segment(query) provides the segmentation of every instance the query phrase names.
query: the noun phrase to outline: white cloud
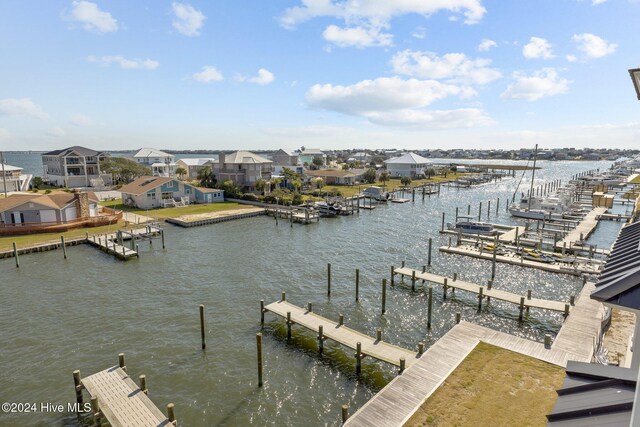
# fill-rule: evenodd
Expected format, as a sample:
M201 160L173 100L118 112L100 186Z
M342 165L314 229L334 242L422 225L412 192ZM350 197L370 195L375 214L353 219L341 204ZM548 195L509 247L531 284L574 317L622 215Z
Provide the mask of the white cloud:
M402 79L398 77L372 79L365 80L349 86L327 84L323 85L317 84L311 87L306 94L306 101L311 108L333 111L352 116L364 117L373 123L388 126L411 126L435 129L441 128L464 127L487 124L491 121L484 113L477 109L445 110L428 111L423 109L436 101L452 96L468 97L476 94L472 89L443 83L433 80Z
M262 130L265 134L276 137L289 138L324 138L343 135L347 133L351 133L354 131L352 128L337 126L309 125L311 126L282 128L266 128Z
M355 0L346 0L342 1L332 0L303 0L300 6L288 8L281 18L281 24L286 27L294 27L298 24L319 17L331 16L352 22L362 20L373 22L386 22L394 17L411 13L429 16L440 11L446 11L464 14L466 23L470 24L480 22L486 11L481 0L456 0L436 1L414 0L369 0L365 1Z
M483 39L476 49L479 51L487 51L491 49L492 48L497 46L496 42L490 39Z
M0 141L8 139L8 138L10 134L6 129L0 128Z
M65 135L65 132L63 128L59 127L55 127L51 129L49 129L46 133L46 135L52 137L57 137L55 138L61 137Z
M550 43L546 39L537 37L531 37L529 43L524 46L522 52L525 58L530 59L550 59L554 57Z
M578 49L584 53L587 58L600 58L608 55L614 53L618 45L613 43L609 43L605 40L593 34L585 33L572 35L572 41L578 44Z
M117 20L113 18L109 12L103 11L98 8L97 4L87 1L72 1L71 19L82 23L84 29L100 33L114 32L118 30Z
M566 54L566 60L569 62L575 62L579 59L574 55L572 54L568 54L567 56Z
M605 3L608 0L592 0L592 5L597 5Z
M204 66L201 71L192 75L195 80L204 83L208 83L225 80L223 76L215 67L211 66Z
M75 114L77 115L73 115L70 119L70 123L76 126L81 127L90 126L94 124L94 120L89 117L85 115L79 114Z
M566 79L560 78L556 70L552 68L546 68L534 72L530 75L526 75L522 73L514 73L515 83L509 85L505 91L501 94L501 98L506 99L522 99L530 101L535 101L545 97L566 93L571 82Z
M172 6L174 17L172 24L177 31L184 35L192 37L200 35L200 31L207 17L200 11L188 4L184 3L174 2Z
M431 79L447 79L453 82L461 82L473 84L486 84L501 77L501 73L497 70L489 67L491 61L487 59L471 59L462 53L449 53L440 57L435 54L436 53L406 50L397 53L392 57L391 62L395 73L417 77Z
M382 32L383 28L379 26L361 26L341 28L335 25L329 25L323 33L324 39L341 47L355 47L360 48L378 46L391 46L393 39L391 34Z
M148 59L128 59L118 55L114 55L112 56L104 56L100 57L90 56L87 58L89 62L97 63L103 66L108 66L114 63L123 69L142 69L155 70L159 65L159 61Z
M412 37L419 39L424 39L426 36L426 29L423 27L417 27L411 34Z
M263 68L262 68L258 70L258 75L254 77L248 79L249 82L261 85L267 85L273 82L275 78L274 74L267 70Z
M47 119L48 115L44 112L40 106L28 98L22 98L18 99L14 98L8 98L6 99L0 99L0 115L17 116L22 116L31 117L43 120Z

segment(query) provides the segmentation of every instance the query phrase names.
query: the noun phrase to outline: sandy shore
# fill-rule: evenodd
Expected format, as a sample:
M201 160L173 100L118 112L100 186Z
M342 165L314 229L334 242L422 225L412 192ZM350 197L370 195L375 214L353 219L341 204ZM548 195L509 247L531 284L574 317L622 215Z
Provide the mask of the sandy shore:
M192 222L207 219L219 218L224 217L240 214L262 211L264 210L264 208L256 207L245 207L247 208L242 208L206 213L180 216L174 218L186 222Z

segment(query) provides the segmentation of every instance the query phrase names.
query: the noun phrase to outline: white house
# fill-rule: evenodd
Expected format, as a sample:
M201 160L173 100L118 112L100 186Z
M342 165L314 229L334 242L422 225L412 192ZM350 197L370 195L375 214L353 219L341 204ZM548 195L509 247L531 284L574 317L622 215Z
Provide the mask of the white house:
M171 177L175 176L176 163L174 163L174 156L159 150L152 148L141 148L132 158L139 164L147 165L151 167L154 176Z
M207 166L211 167L211 165L218 161L214 158L186 158L182 159L178 159L176 163L177 167L181 167L187 170L187 178L197 178L198 173L203 167Z
M104 152L100 152L82 147L78 146L74 146L65 149L52 151L42 154L43 169L45 181L53 185L71 188L84 187L99 187L111 184L111 175L103 173L100 168L100 162L110 155Z
M422 177L426 168L431 167L433 163L428 159L414 153L408 153L398 157L392 158L384 161L388 172L393 177L409 177L411 178Z
M185 182L180 181L174 178L151 176L143 176L128 184L120 188L123 204L143 209L148 209L161 207L178 206L194 203L215 203L224 201L224 190L198 187Z
M13 166L6 164L2 164L0 167L0 192L28 191L32 175L26 175L22 174L23 169L18 167Z

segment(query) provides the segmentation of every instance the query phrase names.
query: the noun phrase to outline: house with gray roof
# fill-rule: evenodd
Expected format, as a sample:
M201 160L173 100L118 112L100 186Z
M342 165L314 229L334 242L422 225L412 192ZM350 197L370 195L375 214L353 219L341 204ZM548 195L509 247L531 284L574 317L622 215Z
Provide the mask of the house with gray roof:
M220 153L218 157L218 162L212 163L214 173L219 183L230 180L238 187L247 191L256 191L256 182L261 179L269 182L273 171L273 161L248 151L237 151L229 154Z
M419 178L424 176L425 169L433 165L432 161L414 153L408 153L401 156L392 158L384 161L388 172L393 177L402 177Z
M107 152L102 152L78 146L74 146L65 149L52 151L42 154L43 170L44 173L43 180L53 185L60 187L74 188L89 187L101 187L107 185L111 185L112 178L110 174L102 173L99 162L109 156Z

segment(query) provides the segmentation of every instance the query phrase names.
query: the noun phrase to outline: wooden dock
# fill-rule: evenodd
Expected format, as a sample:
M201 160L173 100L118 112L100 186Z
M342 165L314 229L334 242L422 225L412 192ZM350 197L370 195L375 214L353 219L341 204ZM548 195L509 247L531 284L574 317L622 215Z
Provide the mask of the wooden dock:
M346 426L367 426L394 427L403 425L436 390L465 358L480 341L541 360L564 368L569 360L584 362L591 362L594 351L594 344L601 331L604 308L602 304L588 297L596 285L588 282L583 288L569 316L565 321L552 345L548 347L541 343L517 337L463 321L454 327L425 352L419 360L402 374L394 379L347 420Z
M399 275L445 286L445 279L447 288L457 289L472 293L477 295L511 303L520 306L521 314L523 309L535 308L561 312L568 316L572 306L569 303L535 298L517 294L494 288L489 289L487 286L481 286L476 284L431 273L406 268L395 268L393 273Z
M344 426L360 426L395 427L403 425L437 389L474 348L481 341L560 366L565 366L571 355L563 350L545 348L544 344L517 337L463 321L455 326L426 351L418 361L401 375L394 379L347 420Z
M324 338L331 339L353 350L357 350L357 344L360 343L362 356L368 356L396 366L401 366L404 360L405 367L412 366L421 356L415 352L387 343L354 330L285 301L281 300L265 306L264 310L282 317L286 319L290 318L291 323L302 326L313 332L317 333L322 325Z
M556 247L570 247L577 244L577 245L582 246L582 241L586 239L595 229L598 223L598 217L606 213L607 208L599 207L594 209L585 216L575 228L571 231L560 241L556 242Z
M102 371L81 380L82 387L86 390L92 398L97 398L99 409L102 416L108 420L110 425L116 427L126 427L130 426L143 427L172 426L174 425L154 404L145 393L135 383L123 369L117 366Z
M173 218L167 218L165 221L174 225L186 228L211 224L259 216L267 213L264 208L248 208L244 209L239 209L209 213L190 215L186 215Z
M508 255L496 255L496 262L500 262L515 265L537 269L560 274L568 274L578 276L582 274L598 274L601 268L600 264L576 266L565 263L553 262L555 263L547 263L524 259L520 256L516 254ZM487 251L481 251L472 246L464 245L459 247L451 246L443 246L439 248L441 252L468 256L492 261L493 257L493 252Z
M116 234L110 234L108 235L96 235L92 236L87 239L88 243L117 258L122 260L126 260L139 257L138 252L123 245L116 243Z

